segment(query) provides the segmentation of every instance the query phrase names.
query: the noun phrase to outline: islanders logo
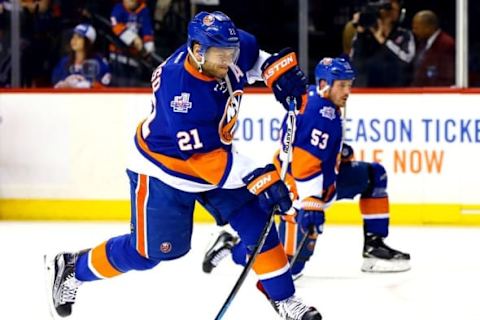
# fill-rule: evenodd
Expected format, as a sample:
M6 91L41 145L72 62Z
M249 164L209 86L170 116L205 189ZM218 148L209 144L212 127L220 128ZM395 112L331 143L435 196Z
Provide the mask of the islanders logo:
M206 26L210 26L214 23L215 19L216 18L212 15L208 15L204 17L202 23Z
M240 103L243 92L242 90L236 90L233 95L228 98L222 118L219 124L219 132L220 140L225 144L230 144L233 142L235 125L238 118Z

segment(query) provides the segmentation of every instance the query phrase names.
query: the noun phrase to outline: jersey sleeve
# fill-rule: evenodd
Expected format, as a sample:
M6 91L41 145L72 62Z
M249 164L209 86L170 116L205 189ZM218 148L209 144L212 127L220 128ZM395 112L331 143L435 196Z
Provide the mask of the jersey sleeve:
M245 31L240 29L239 31L240 39L240 55L238 63L237 63L241 70L246 71L247 83L252 84L257 81L263 81L261 67L264 62L270 55L269 53L259 49L259 47L256 38L251 34Z

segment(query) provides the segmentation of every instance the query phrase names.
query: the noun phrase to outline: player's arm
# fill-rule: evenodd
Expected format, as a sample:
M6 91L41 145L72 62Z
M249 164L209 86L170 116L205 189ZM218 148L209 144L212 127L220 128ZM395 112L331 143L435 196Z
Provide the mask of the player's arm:
M292 174L295 180L300 201L300 205L296 220L305 233L313 226L317 232L320 233L325 219L324 211L335 199L336 194L335 185L335 168L338 151L340 135L329 127L328 124L323 127L321 122L315 120L308 125L304 126L296 138L296 145L293 151Z

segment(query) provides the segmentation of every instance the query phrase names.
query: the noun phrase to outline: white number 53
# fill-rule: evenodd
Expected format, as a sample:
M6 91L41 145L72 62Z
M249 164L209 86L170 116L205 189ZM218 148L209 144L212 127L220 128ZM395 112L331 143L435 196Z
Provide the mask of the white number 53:
M185 151L202 148L203 144L200 140L199 136L198 131L197 129L193 129L188 131L179 131L176 136L178 140L178 143L180 150Z
M329 134L321 131L317 129L313 129L311 133L311 141L310 139L311 144L321 149L325 149L327 147L329 136Z

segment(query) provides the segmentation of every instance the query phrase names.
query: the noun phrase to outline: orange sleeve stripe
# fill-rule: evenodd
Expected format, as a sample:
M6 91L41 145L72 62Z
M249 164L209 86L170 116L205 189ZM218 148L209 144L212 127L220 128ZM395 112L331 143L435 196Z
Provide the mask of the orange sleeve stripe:
M309 177L321 171L322 167L322 163L320 159L317 158L313 155L307 151L303 149L298 147L293 147L292 168L292 174L295 179L304 179Z
M153 41L154 39L154 37L150 35L147 35L143 36L143 41L146 42Z
M146 222L145 224L146 211L145 213L148 187L148 179L146 175L139 175L138 184L138 188L136 194L136 248L139 254L145 257L147 256L145 248L146 248L145 238L146 236Z
M361 198L359 202L361 214L371 214L388 213L389 211L389 204L388 197L383 197L385 198Z
M293 51L287 55L276 61L263 72L266 84L270 89L273 84L279 77L292 68L298 64L297 62L296 55Z
M212 184L217 185L221 182L227 168L228 162L228 153L223 149L219 148L207 153L198 154L194 155L185 162L192 167L198 176Z
M283 246L279 243L277 246L269 250L259 254L256 259L253 265L253 268L257 275L267 274L281 269L285 267L288 263Z
M118 36L126 29L126 24L122 23L118 23L114 25L112 29L114 33Z
M106 278L110 278L121 274L121 272L114 268L112 264L108 260L106 252L106 241L91 250L91 258L92 264L96 271L102 276Z
M144 2L142 2L139 7L136 8L136 10L134 10L134 13L139 14L146 6Z

